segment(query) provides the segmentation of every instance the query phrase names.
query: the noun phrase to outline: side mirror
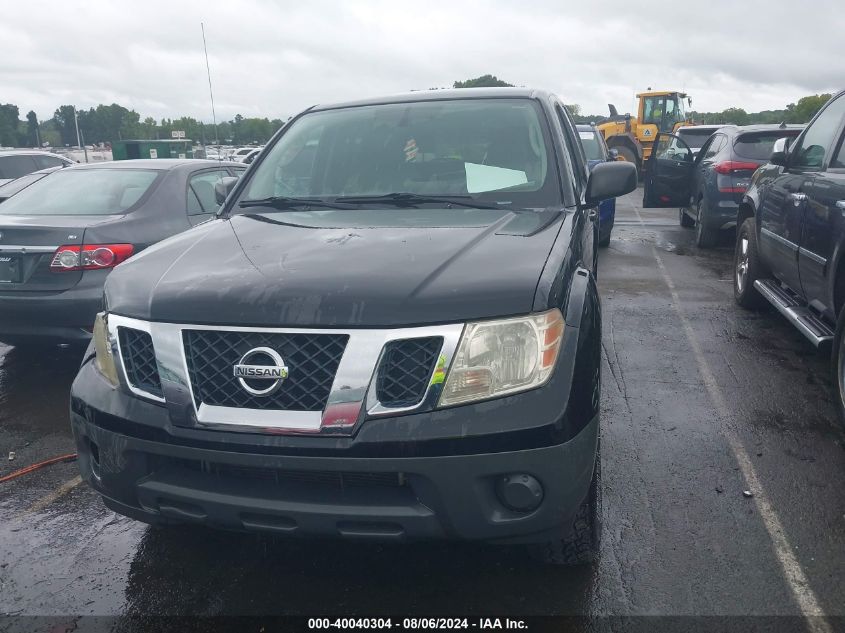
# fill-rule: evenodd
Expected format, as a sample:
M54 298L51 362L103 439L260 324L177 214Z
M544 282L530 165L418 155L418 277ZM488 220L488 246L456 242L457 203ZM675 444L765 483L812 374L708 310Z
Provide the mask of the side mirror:
M614 161L618 160L619 155L619 151L615 148L610 148L609 151L608 157L608 161Z
M235 186L239 179L235 177L223 177L214 185L215 198L218 205L222 205Z
M606 199L618 197L633 191L637 188L637 170L635 164L625 161L615 161L597 164L592 170L588 179L586 197L587 204L595 204Z
M771 157L769 159L772 164L783 166L787 166L787 162L789 143L790 139L783 137L777 139L773 145Z

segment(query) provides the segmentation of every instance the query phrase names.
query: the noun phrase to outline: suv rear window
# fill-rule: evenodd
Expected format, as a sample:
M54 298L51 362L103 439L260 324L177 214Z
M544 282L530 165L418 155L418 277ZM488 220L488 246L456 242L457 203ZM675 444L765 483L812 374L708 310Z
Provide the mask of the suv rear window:
M64 169L56 172L49 177L33 184L0 205L0 215L106 215L123 213L133 207L148 190L161 172L153 170L117 169Z
M755 160L766 161L770 158L772 151L772 147L777 139L785 137L796 138L799 134L801 130L783 130L774 132L752 132L741 134L736 140L734 144L734 151L738 157Z
M701 148L707 140L714 134L716 130L708 129L706 130L684 130L678 131L677 135L693 150Z

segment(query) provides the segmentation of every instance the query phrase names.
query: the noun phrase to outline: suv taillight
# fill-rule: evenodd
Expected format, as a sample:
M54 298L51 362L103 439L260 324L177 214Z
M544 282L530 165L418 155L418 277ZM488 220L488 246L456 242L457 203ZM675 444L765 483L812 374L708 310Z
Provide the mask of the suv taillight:
M132 255L134 248L132 244L99 244L95 245L64 245L59 247L51 260L50 269L57 272L104 269L111 268L124 261Z
M732 161L728 160L719 162L714 165L714 169L717 173L724 174L730 174L733 172L747 170L755 171L759 166L757 163Z

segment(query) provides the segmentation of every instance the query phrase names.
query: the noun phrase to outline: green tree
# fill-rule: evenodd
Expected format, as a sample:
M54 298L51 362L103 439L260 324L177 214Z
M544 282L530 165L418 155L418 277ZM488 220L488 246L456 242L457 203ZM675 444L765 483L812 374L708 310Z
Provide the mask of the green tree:
M61 105L55 112L52 120L56 130L60 135L60 144L67 145L76 145L77 136L76 138L74 115L74 106L70 105Z
M732 107L724 110L721 114L721 118L720 123L728 123L738 125L748 125L750 121L750 118L747 112L741 108Z
M37 116L35 112L31 110L27 113L26 117L27 123L26 122L27 130L26 134L27 136L27 144L31 147L36 147L40 145L40 141L39 126Z
M19 110L17 105L11 104L0 105L0 146L16 146L20 143L18 130L19 124Z
M513 85L497 78L498 77L488 74L479 77L462 81L455 81L452 87L456 88L494 87L513 87Z
M825 105L832 95L826 93L821 94L806 96L802 98L795 104L788 104L786 110L786 121L790 123L806 123L810 121L821 108Z

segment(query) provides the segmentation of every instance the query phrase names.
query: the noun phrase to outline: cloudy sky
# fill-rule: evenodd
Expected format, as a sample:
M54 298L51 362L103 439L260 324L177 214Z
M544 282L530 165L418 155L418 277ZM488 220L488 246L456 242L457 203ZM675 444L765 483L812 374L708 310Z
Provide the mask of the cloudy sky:
M43 2L31 0L5 5L0 26L0 103L17 103L23 116L30 109L47 119L60 103L87 107L113 101L155 118L189 115L205 120L212 119L199 22L205 23L218 120L231 118L236 114L285 118L308 105L452 84L454 80L490 73L515 84L550 89L588 113L605 113L607 103L615 103L621 113L632 109L634 93L646 88L686 90L692 97L694 110L713 111L736 105L750 111L780 108L806 94L845 89L845 56L842 51L845 13L836 0L606 1L527 0L523 1L401 0L277 0L179 0Z

